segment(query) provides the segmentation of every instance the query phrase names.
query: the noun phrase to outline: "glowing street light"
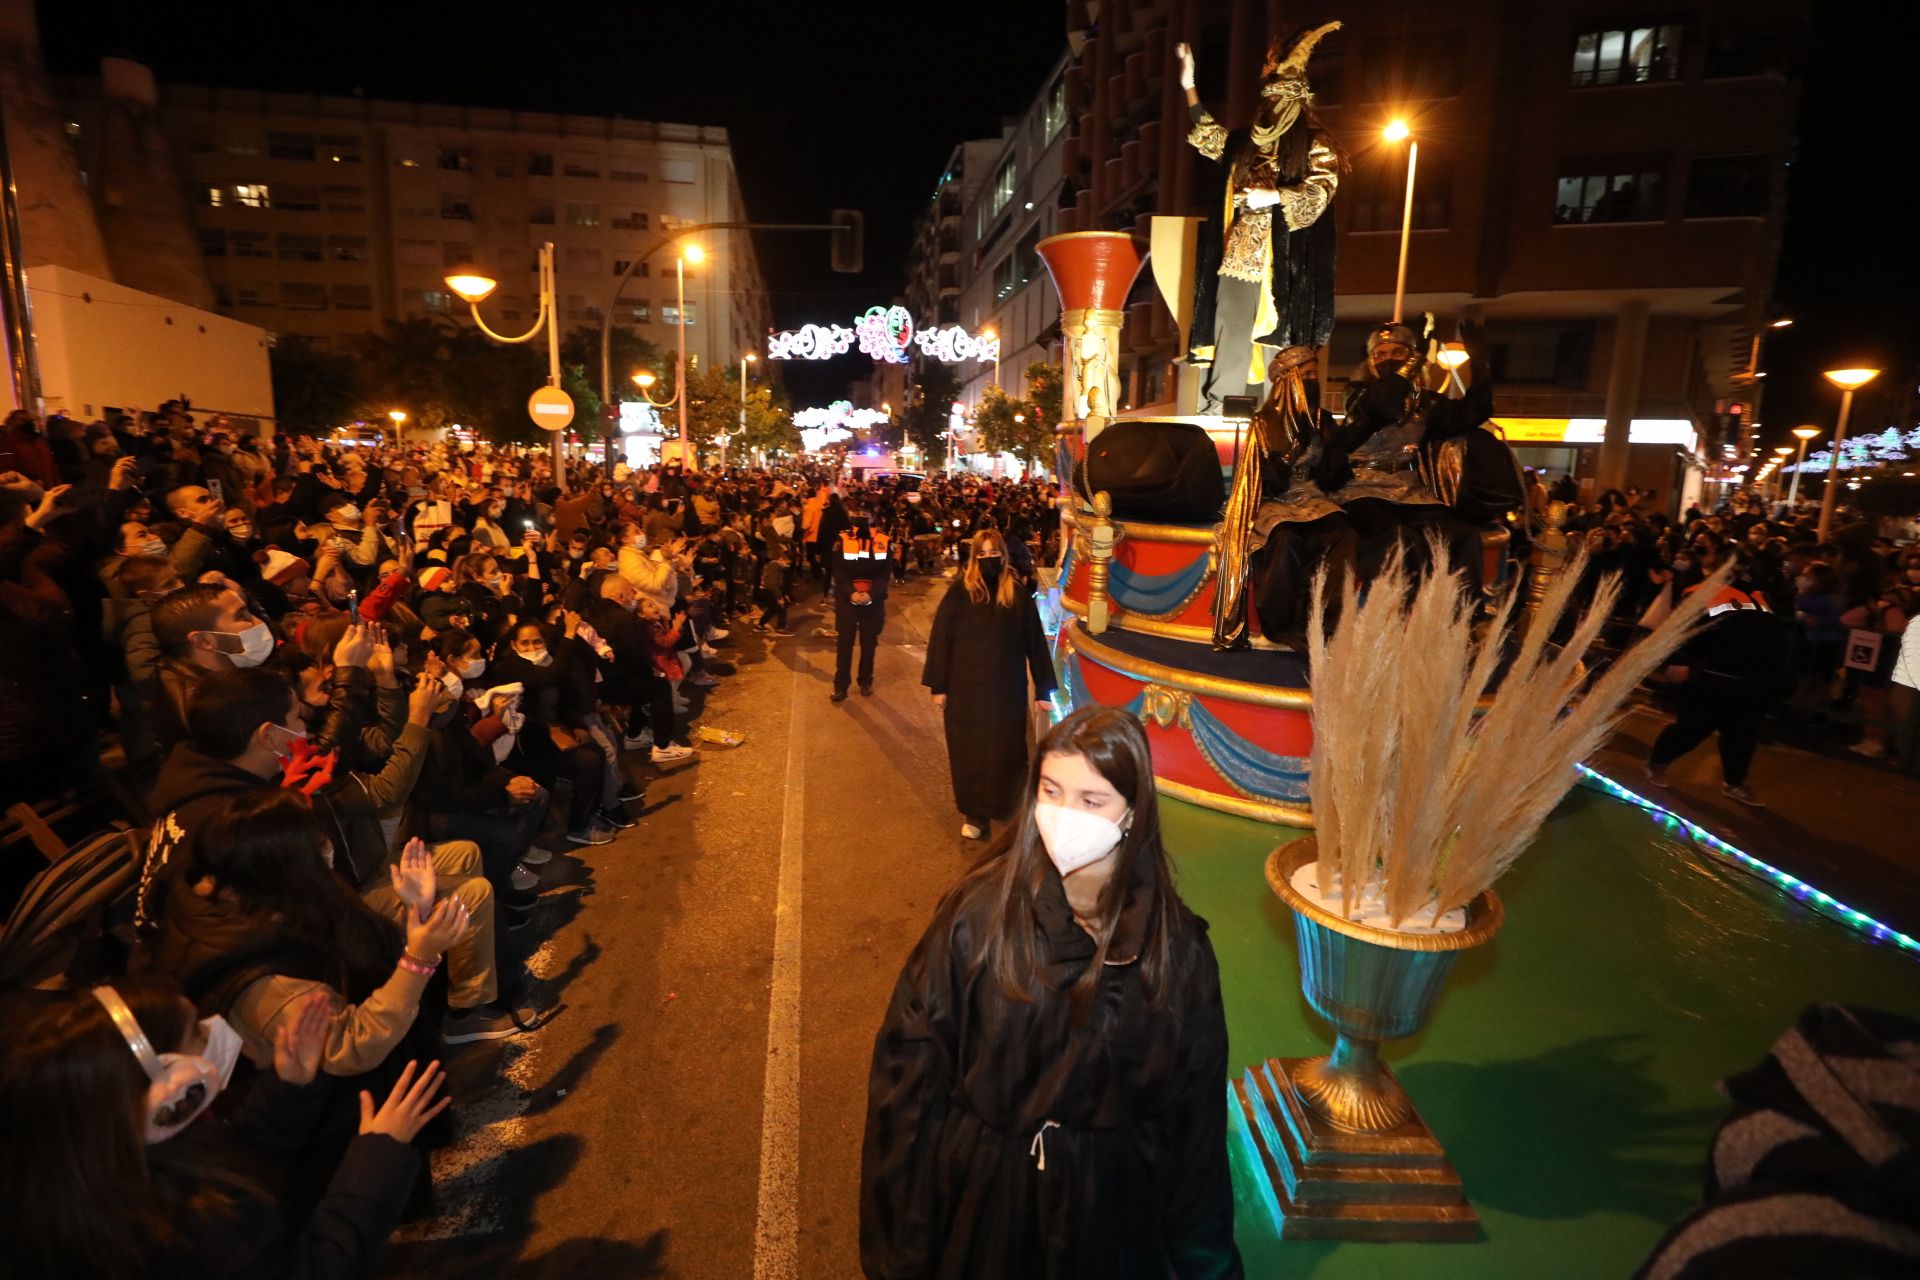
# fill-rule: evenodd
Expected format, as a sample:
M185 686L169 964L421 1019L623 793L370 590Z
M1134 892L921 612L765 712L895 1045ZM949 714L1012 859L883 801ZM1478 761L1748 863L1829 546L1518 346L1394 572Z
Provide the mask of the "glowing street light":
M1769 327L1775 329L1782 329L1794 326L1794 320L1790 317L1781 317L1772 321Z
M1398 324L1403 318L1405 283L1410 244L1411 217L1413 212L1418 143L1411 139L1409 126L1404 118L1394 118L1383 131L1383 138L1390 143L1408 142L1407 179L1392 321Z
M1828 381L1842 390L1842 401L1832 440L1830 465L1823 488L1822 501L1816 536L1823 543L1828 535L1837 494L1833 482L1840 467L1842 446L1845 438L1854 392L1878 376L1879 369L1860 367L1850 367L1825 371L1823 375Z
M394 425L397 443L402 439L402 425L406 420L408 416L405 411L396 409L388 411L387 415Z
M468 303L476 326L491 339L508 344L518 344L530 341L545 331L548 338L549 372L548 387L560 387L559 343L552 242L544 242L538 256L539 299L536 319L532 327L519 336L506 336L489 328L480 312L480 303L494 293L498 279L472 264L462 264L449 271L444 278L448 288ZM566 488L564 445L566 431L562 429L553 433L553 467L555 483L564 494Z
M657 383L657 377L650 372L640 371L632 375L632 380L644 391Z

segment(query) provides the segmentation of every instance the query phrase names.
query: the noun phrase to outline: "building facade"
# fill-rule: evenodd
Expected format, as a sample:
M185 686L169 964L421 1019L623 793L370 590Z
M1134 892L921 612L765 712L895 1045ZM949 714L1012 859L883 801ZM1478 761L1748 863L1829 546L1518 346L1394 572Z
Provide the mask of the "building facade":
M158 115L180 168L216 310L275 332L330 343L406 318L443 316L467 324L466 307L443 283L449 267L472 263L500 279L498 291L482 307L489 324L508 334L529 328L538 314L536 256L541 242L554 242L560 329L598 326L619 273L677 229L700 223L746 220L727 133L713 127L399 102L185 86L160 86ZM687 268L685 317L690 361L727 366L757 347L770 324L770 305L750 236L736 232L700 236L707 261ZM614 321L670 351L680 316L672 252L650 255L622 294ZM61 86L83 172L99 163L104 101L96 81L73 81Z
M1808 25L1807 0L1694 0L1657 11L1601 0L1545 5L1506 0L1440 10L1399 0L1277 5L1214 0L1069 0L1064 200L1059 230L1130 229L1144 236L1151 214L1218 216L1219 169L1188 147L1189 113L1177 78L1176 42L1196 49L1201 100L1228 128L1246 124L1257 104L1259 67L1270 39L1335 18L1347 25L1318 49L1309 68L1318 114L1346 151L1349 168L1333 208L1338 227L1337 318L1327 374L1336 381L1359 361L1364 330L1391 315L1406 186L1408 150L1381 137L1389 120L1404 118L1418 143L1405 310L1416 321L1431 311L1443 339L1464 324L1477 331L1502 409L1530 461L1602 488L1634 483L1675 494L1708 456L1741 439L1754 409L1753 336L1765 323L1782 222L1795 107L1794 52ZM1174 406L1179 335L1143 273L1130 309L1123 365L1126 399L1136 407Z

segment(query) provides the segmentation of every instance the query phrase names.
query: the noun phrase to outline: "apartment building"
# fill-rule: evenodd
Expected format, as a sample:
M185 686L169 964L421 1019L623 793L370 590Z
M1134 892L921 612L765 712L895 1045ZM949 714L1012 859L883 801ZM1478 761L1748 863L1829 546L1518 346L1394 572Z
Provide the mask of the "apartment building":
M1504 418L1529 461L1604 487L1634 483L1677 494L1697 480L1701 463L1748 430L1756 397L1749 361L1766 316L1780 236L1795 106L1794 60L1810 19L1808 0L1690 0L1656 8L1599 0L1543 5L1507 0L1439 9L1398 0L1277 6L1219 0L1068 0L1066 199L1058 230L1131 229L1143 234L1153 213L1218 217L1219 170L1185 144L1190 122L1172 50L1183 39L1197 50L1201 99L1229 128L1247 123L1257 103L1259 66L1270 38L1335 18L1347 25L1317 50L1310 69L1318 113L1346 150L1350 168L1334 206L1338 229L1337 317L1328 370L1337 379L1360 360L1363 331L1391 313L1406 187L1407 149L1381 137L1390 119L1405 118L1419 147L1407 279L1406 313L1434 312L1444 337L1463 319L1482 326ZM1133 405L1173 404L1177 339L1172 318L1143 279L1131 309L1122 368Z
M274 331L331 342L409 317L442 316L466 322L466 306L444 286L448 267L476 263L502 282L482 311L491 326L508 334L526 330L537 317L536 255L541 242L553 241L561 332L600 324L614 284L630 263L680 227L747 219L725 129L695 125L177 85L160 87L158 114L183 177L199 248L219 312ZM690 359L722 366L757 348L771 321L768 295L750 236L737 232L701 236L706 263L687 267L685 316ZM680 317L672 253L662 252L644 262L621 296L614 321L669 349ZM75 80L62 87L83 172L94 159L102 102L96 82Z
M990 163L1003 146L1004 137L966 141L955 147L935 186L927 208L916 221L908 259L905 298L918 326L961 324L960 295L970 272L962 260L962 217L988 175Z

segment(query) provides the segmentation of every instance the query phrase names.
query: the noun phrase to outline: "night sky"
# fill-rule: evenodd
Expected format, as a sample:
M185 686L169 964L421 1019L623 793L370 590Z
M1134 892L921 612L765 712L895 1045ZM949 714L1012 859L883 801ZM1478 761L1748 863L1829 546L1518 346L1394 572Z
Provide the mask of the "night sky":
M47 58L55 71L92 72L102 52L125 52L150 62L162 82L224 84L726 125L750 212L756 219L816 221L836 207L860 207L869 215L865 276L832 275L823 238L763 235L757 245L780 325L839 320L900 290L911 226L956 142L997 134L1000 120L1023 109L1064 45L1060 0L972 0L964 4L774 4L766 0L663 4L585 0L509 6L392 0L285 6L217 0L189 5L45 0L39 6ZM1770 373L1762 416L1770 445L1800 421L1831 422L1837 396L1817 377L1821 367L1866 362L1888 370L1883 385L1920 375L1920 330L1910 297L1920 273L1911 206L1893 197L1911 165L1907 103L1920 5L1819 0L1804 79L1801 127L1776 301L1797 325L1770 335L1763 365ZM868 367L864 358L846 357L825 366L787 367L799 403L818 403Z

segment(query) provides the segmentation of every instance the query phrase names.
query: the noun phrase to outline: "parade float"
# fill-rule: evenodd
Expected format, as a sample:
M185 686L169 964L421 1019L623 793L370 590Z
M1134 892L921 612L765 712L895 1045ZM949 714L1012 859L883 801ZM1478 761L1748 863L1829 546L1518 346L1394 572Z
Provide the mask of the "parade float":
M1885 991L1915 940L1831 898L1581 764L1605 736L1618 705L1690 623L1683 615L1595 679L1580 664L1602 607L1550 641L1578 577L1557 503L1530 529L1525 511L1480 521L1473 547L1442 554L1420 591L1391 576L1384 591L1348 594L1341 628L1268 636L1248 598L1250 530L1269 497L1257 470L1298 395L1299 351L1325 348L1331 325L1331 141L1315 132L1263 200L1244 199L1250 148L1311 124L1304 61L1325 27L1269 55L1255 128L1229 134L1201 110L1187 73L1196 149L1231 166L1222 218L1152 217L1135 231L1073 230L1037 244L1060 298L1065 384L1056 458L1062 498L1062 557L1041 580L1065 706L1125 706L1145 724L1159 787L1182 848L1182 895L1212 922L1240 1074L1229 1093L1241 1242L1252 1275L1285 1265L1281 1241L1371 1241L1384 1250L1504 1237L1505 1249L1455 1265L1428 1251L1398 1259L1433 1274L1622 1274L1685 1201L1563 1235L1554 1219L1617 1203L1627 1181L1616 1146L1684 1128L1697 1144L1665 1181L1692 1186L1712 1111L1662 1112L1663 1086L1708 1098L1722 1063L1690 1034L1704 1020L1764 1041L1807 1000ZM1100 482L1154 434L1207 441L1215 484L1176 519L1157 514ZM1171 412L1119 410L1123 328L1130 309L1159 300L1173 316L1182 351ZM1421 412L1463 395L1471 352L1422 333ZM1621 839L1611 815L1561 803L1578 779L1656 815L1672 840ZM1490 886L1528 845L1546 842L1612 856L1529 861L1515 873L1523 901L1509 905ZM1676 1011L1635 992L1670 985L1675 955L1702 972ZM1647 1026L1662 1056L1656 1067L1619 1052L1621 1028ZM1425 471L1430 496L1450 503L1463 485L1458 451L1451 476ZM1275 296L1229 296L1234 262ZM1416 1038L1420 1055L1397 1073L1383 1055ZM1475 978L1433 1019L1450 973ZM1892 947L1875 955L1833 921ZM1811 960L1782 967L1783 939ZM1762 999L1744 978L1757 971L1773 984ZM1248 217L1257 204L1287 225ZM1595 1115L1568 1125L1567 1107Z

